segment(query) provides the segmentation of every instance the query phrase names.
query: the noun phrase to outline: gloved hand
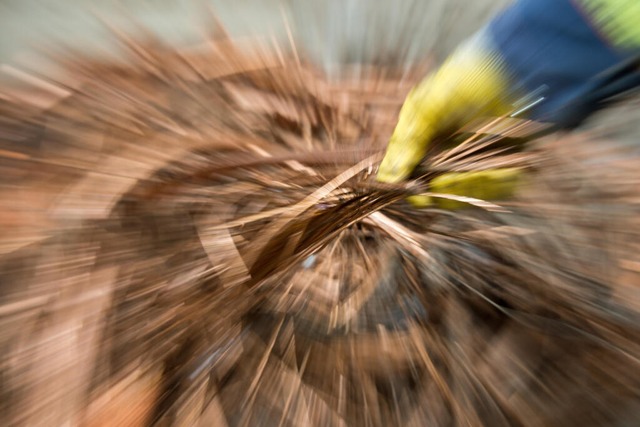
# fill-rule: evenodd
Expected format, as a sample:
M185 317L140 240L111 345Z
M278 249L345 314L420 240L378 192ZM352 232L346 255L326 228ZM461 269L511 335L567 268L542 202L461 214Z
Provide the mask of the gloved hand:
M499 116L511 111L510 103L520 98L509 89L515 87L529 97L536 96L537 100L527 99L527 114L537 121L552 125L548 130L573 128L596 110L609 104L616 96L640 85L640 78L637 73L638 51L640 47L640 3L636 0L518 0L489 23L476 37L457 50L438 71L424 80L407 97L378 174L379 181L394 183L406 179L424 156L431 140L441 132L480 116ZM506 195L514 190L507 183L517 183L514 170L502 171L496 170L467 174L449 174L435 179L431 185L433 192L450 192L459 195L478 198L499 194ZM501 190L496 193L486 188L496 186Z
M459 48L435 73L427 77L410 92L404 103L397 123L378 173L377 179L382 182L397 183L407 178L423 158L432 139L443 131L465 123L477 117L504 115L512 110L508 79L498 54L485 46L482 37L478 36ZM479 173L456 173L446 174L434 180L431 184L433 192L440 192L478 198L489 195L506 197L512 192L517 180L516 169L505 172L487 171ZM417 196L409 199L413 204L420 205L429 204L431 199ZM443 201L447 207L457 207L460 203ZM493 192L487 188L496 183L500 191Z

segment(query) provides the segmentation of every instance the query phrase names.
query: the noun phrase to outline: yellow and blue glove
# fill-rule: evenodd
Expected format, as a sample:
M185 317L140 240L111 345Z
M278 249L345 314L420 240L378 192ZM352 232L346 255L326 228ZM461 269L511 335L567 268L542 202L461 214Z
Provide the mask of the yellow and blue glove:
M504 115L514 111L514 101L534 92L540 100L526 113L529 118L551 123L557 120L567 121L566 127L577 125L596 109L606 105L589 94L602 87L599 81L604 72L636 55L640 46L640 2L632 0L520 0L496 18L475 37L463 45L434 73L423 80L407 96L378 173L378 181L393 183L405 180L422 160L432 139L447 130L463 125L476 118ZM432 191L489 200L509 197L513 194L520 179L520 171L515 169L445 174L433 180L430 185ZM417 196L410 199L416 206L431 203L431 199ZM461 203L439 200L437 205L448 208L460 207ZM610 91L599 91L609 97ZM623 85L617 91L629 89ZM631 79L632 85L637 83L637 79Z

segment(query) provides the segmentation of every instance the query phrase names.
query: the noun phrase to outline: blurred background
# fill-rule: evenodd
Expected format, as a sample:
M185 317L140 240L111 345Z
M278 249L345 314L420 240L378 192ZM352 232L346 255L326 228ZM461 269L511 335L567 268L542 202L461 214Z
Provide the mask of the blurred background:
M638 171L640 112L638 97L595 115L574 135L549 138L521 157L539 179L524 182L521 197L504 205L513 211L416 211L405 202L407 188L372 185L379 159L371 152L385 148L407 91L509 2L500 0L101 0L0 0L0 173L0 224L0 424L22 426L237 426L518 425L635 426L640 412L637 328L640 274ZM235 49L244 40L265 42L254 50ZM31 84L47 95L43 99L23 88ZM367 219L366 212L378 203L386 208ZM336 224L346 224L340 238L333 241ZM237 46L224 37L218 19ZM160 47L154 36L176 50Z
M258 34L286 39L286 28L283 22L286 17L300 47L328 70L334 70L338 64L374 60L386 56L397 56L398 47L408 51L406 59L410 61L435 51L440 55L448 53L462 40L479 28L496 12L509 2L498 0L481 0L472 2L439 0L400 0L396 2L355 0L328 0L320 2L264 0L212 1L201 0L159 1L141 0L105 1L73 0L2 0L0 19L2 37L0 44L0 61L44 61L40 52L65 45L89 53L116 54L117 48L109 32L99 20L104 20L124 31L135 34L139 23L165 40L177 45L187 45L201 41L205 23L199 16L211 6L232 35L238 37Z

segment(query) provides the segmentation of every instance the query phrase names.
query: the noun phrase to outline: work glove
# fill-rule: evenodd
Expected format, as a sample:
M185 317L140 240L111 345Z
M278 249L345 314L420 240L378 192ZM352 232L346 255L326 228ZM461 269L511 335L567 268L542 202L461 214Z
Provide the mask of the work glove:
M380 166L377 178L381 182L396 183L406 179L422 160L432 140L447 130L454 129L476 118L505 115L513 110L508 79L499 55L487 47L480 35L463 45L434 73L428 76L409 93L401 109L398 121L387 148L385 156ZM480 199L508 197L512 194L519 179L519 169L475 172L449 173L432 180L430 184L431 192L452 194ZM413 196L408 200L419 207L433 202L430 197ZM435 202L443 208L459 208L461 203L439 199Z

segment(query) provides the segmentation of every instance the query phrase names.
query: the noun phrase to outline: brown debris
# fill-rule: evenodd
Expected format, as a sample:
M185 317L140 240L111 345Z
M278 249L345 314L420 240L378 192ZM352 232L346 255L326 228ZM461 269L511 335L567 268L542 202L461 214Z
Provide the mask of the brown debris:
M473 133L460 148L438 147L413 185L386 186L374 182L376 168L404 94L423 71L402 78L392 70L366 71L360 82L329 83L301 57L254 41L250 49L222 33L195 50L179 51L123 39L132 56L128 64L102 63L76 58L67 62L78 87L50 108L28 108L28 98L1 97L3 135L31 144L3 141L0 166L25 171L2 189L4 200L33 200L2 212L0 325L2 425L199 425L242 426L603 425L628 416L640 395L638 299L637 213L638 168L620 165L621 174L595 175L582 163L595 153L581 136L562 147L545 143L524 152L504 151L498 143L522 129L521 123L499 122L495 132ZM457 212L412 209L402 200L411 192L424 189L429 179L448 170L483 169L518 165L535 177L514 201L496 204L470 200L475 208Z

